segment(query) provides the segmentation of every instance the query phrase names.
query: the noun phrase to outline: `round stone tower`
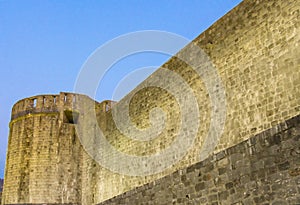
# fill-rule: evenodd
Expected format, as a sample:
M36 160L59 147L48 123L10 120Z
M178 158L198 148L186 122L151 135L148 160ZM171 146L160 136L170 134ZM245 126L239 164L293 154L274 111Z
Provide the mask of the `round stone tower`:
M61 93L58 95L41 95L28 98L19 101L13 106L10 127L3 194L2 199L2 204L35 204L48 203L71 204L76 204L81 202L81 169L83 149L76 135L74 124L76 123L79 112L74 110L73 104L81 95L69 93Z

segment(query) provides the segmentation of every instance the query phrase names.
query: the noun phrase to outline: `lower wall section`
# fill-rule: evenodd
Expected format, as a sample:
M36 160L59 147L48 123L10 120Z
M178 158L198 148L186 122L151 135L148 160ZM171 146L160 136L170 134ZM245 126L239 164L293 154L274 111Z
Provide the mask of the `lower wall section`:
M79 205L81 204L66 203L20 203L16 204L5 204L8 205Z
M297 116L241 143L235 146L221 152L203 161L146 185L135 189L101 203L101 205L112 204L210 204L216 205L225 204L243 205L262 204L278 205L291 204L300 204L300 116Z

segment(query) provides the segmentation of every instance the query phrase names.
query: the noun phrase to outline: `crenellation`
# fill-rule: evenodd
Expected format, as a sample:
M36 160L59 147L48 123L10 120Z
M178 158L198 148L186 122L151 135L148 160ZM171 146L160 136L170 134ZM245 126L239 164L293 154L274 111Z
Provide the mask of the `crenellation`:
M29 97L31 98L26 98L17 102L13 107L12 109L12 113L11 120L13 120L20 117L35 113L49 113L54 112L52 113L58 112L58 106L56 102L57 101L53 101L59 96L47 95L38 95L40 96Z
M60 93L60 95L41 95L35 96L18 101L13 107L12 109L12 113L11 120L14 120L20 117L25 116L29 114L35 114L56 113L61 112L65 110L75 110L79 109L77 105L81 104L76 102L76 98L77 100L81 98L83 99L87 98L86 96L78 94L68 93ZM111 104L107 105L111 107Z
M101 111L103 112L107 112L111 110L116 103L117 102L109 100L106 100L102 101L99 105L100 108L101 106Z

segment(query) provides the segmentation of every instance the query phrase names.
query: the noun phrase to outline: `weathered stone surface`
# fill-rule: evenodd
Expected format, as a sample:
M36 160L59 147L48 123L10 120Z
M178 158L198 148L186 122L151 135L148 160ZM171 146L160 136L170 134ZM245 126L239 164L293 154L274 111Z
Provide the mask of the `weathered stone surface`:
M277 140L277 134L283 135L283 139L280 144L270 144L263 150L254 154L246 153L243 158L250 158L250 163L245 165L249 171L249 175L245 173L243 167L238 166L235 170L229 170L223 174L229 176L218 185L210 186L208 181L213 181L217 178L204 178L200 176L198 180L189 177L191 172L197 173L196 164L184 169L187 170L193 170L189 172L181 171L186 174L182 175L178 184L182 183L185 185L180 189L176 185L168 186L166 190L161 184L169 184L172 179L172 175L176 175L176 172L167 177L161 179L159 184L151 183L146 187L140 187L109 200L105 201L100 205L113 204L124 204L124 198L132 204L151 204L152 201L144 200L144 196L149 196L151 193L151 199L159 202L158 204L171 204L175 201L184 204L193 204L197 203L204 204L285 204L300 204L300 191L299 187L300 179L300 174L297 174L299 169L299 164L290 163L294 161L300 162L299 156L289 156L284 163L276 162L276 158L282 156L285 152L289 152L290 148L284 148L283 142L290 139L294 141L293 147L299 147L300 143L297 135L290 134L289 130L300 127L300 115L287 121L287 123L291 123L295 127L291 127L284 131L280 131L274 134L272 130L268 130L249 139L225 151L236 150L244 150L244 145L254 140L262 144L266 139L271 140ZM249 176L257 173L256 168L254 165L261 152L271 152L274 146L279 146L279 150L274 156L272 166L262 165L261 173L261 177L251 178ZM228 159L229 165L234 164L240 159L233 153L226 156L221 160ZM213 167L213 171L219 170L218 160L214 162L210 162L199 169L206 169L206 166ZM231 176L233 172L238 173L235 180ZM141 191L143 192L143 197L136 198ZM268 170L273 167L275 171L271 173ZM159 194L152 190L160 190ZM290 173L296 173L291 175ZM294 124L296 122L299 124Z
M38 203L68 203L97 204L120 194L127 193L104 203L129 204L147 204L180 203L184 204L195 203L219 204L226 203L230 204L277 203L281 203L283 198L288 198L286 203L297 204L299 192L295 187L299 184L299 143L300 135L299 118L288 119L300 115L300 77L299 66L300 46L300 27L299 16L300 0L245 0L199 36L193 42L206 52L214 65L226 91L226 119L224 131L215 149L207 159L200 162L199 154L211 124L212 105L209 94L203 80L191 67L177 57L173 57L161 67L177 73L193 90L199 107L200 126L194 144L182 160L163 172L145 177L128 176L113 172L97 164L82 148L70 118L70 112L76 112L71 105L76 95L67 93L56 95L43 95L25 99L18 102L13 106L7 157L3 197L3 204ZM119 151L128 155L145 156L159 153L172 144L180 127L180 108L175 98L165 90L157 87L146 87L135 94L130 103L130 116L133 123L141 129L151 126L149 114L153 108L158 107L167 112L165 128L156 139L145 141L133 140L118 132L110 111L106 109L109 102L96 103L96 112L100 127L104 130L108 142ZM134 90L135 91L152 80L155 85L166 76L158 76L156 72ZM126 96L116 106L123 105L129 100ZM189 59L199 59L198 55L190 53ZM213 91L218 94L221 88L216 86ZM188 118L183 122L189 124L193 121ZM87 129L92 137L94 129ZM186 130L185 137L189 136ZM143 185L143 188L134 189ZM220 96L216 95L221 102Z
M81 171L83 154L83 150L79 141L75 133L74 124L66 122L64 111L72 108L72 101L77 96L69 93L62 93L59 95L47 95L37 96L21 100L14 105L12 112L12 117L10 125L10 133L6 165L3 198L3 204L40 203L60 203L64 204L73 203L81 203Z

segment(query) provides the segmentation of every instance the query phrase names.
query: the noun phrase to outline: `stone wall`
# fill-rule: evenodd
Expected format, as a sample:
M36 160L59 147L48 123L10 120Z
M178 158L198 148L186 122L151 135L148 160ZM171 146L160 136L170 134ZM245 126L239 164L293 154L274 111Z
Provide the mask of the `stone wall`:
M101 203L101 205L112 204L120 205L125 204L204 204L218 205L225 204L245 205L260 204L280 205L291 204L295 205L300 203L300 115L299 115L255 136L232 147L216 154L203 161L183 169L177 171L167 176Z
M257 148L252 140L250 145L244 142L256 135L279 124L282 129L282 123L291 118L300 114L300 49L299 45L300 41L300 0L245 0L218 21L181 51L118 103L108 103L121 111L129 103L129 115L135 127L141 130L151 127L151 119L160 122L160 117L151 113L152 108L159 107L166 113L166 124L161 133L154 129L152 133L158 136L148 141L134 140L123 134L118 130L112 116L112 110L107 108L107 102L93 104L85 110L72 106L73 102L81 102L79 95L64 93L57 95L38 96L22 100L13 107L4 184L3 204L39 203L54 203L97 204L118 195L163 177L179 176L175 179L186 183L173 187L174 191L183 186L192 189L182 196L165 195L165 199L182 201L191 198L213 202L221 198L231 203L233 196L245 184L249 183L245 189L246 197L248 187L253 200L267 200L261 194L261 182L253 183L253 176L247 175L249 169L243 168L249 166L258 166L257 175L263 179L260 175L271 175L262 170L270 162L273 167L271 159L261 162L257 158L263 150L258 148L257 152L249 147ZM174 142L182 124L191 125L195 122L192 118L181 118L183 110L176 98L164 88L152 86L169 79L163 73L168 70L181 78L193 93L198 107L200 127L197 131L193 144L181 160L175 163L162 172L146 176L130 176L110 170L95 162L86 151L96 149L97 135L95 128L99 125L103 131L108 142L119 152L140 157L153 155L162 152ZM211 85L217 78L208 76L207 61L191 48L196 46L206 52L222 84ZM215 109L213 101L217 101L225 106L224 116L226 120L220 138L214 135L214 131L220 129L221 119L212 122L212 116L223 111ZM108 153L99 150L100 156L108 160L112 160L116 166L124 167L124 162L120 160L112 153ZM72 115L75 111L79 113L78 124L87 123L80 132L75 132ZM277 173L286 173L296 167L289 160L288 169L276 162ZM85 132L92 145L83 149L78 138ZM84 118L96 107L97 123ZM216 146L206 150L205 143L208 139L215 139ZM230 154L231 149L249 146L243 153ZM200 164L209 171L201 170L201 177L196 174L202 167L185 169L187 167L199 167L199 162L206 158L210 157ZM245 177L235 180L235 174L234 169L245 172ZM177 170L185 170L198 179L192 183L188 174L183 171L172 173ZM262 146L267 150L265 154L275 152L275 146ZM210 156L222 157L215 153L224 153L224 158L213 162ZM278 146L283 146L286 138L283 131ZM223 180L229 183L214 189L209 186L215 186ZM274 174L274 183L269 185L273 191L278 180ZM156 193L168 193L159 190L160 186L152 186ZM187 128L183 133L186 140L191 136ZM150 166L149 172L155 173L157 167ZM256 186L260 192L256 197L253 193ZM185 143L181 143L176 149L180 152ZM158 161L158 166L167 162L167 160ZM203 75L198 74L193 67L197 67ZM202 196L193 196L194 190ZM290 200L294 200L292 195L295 191L291 190ZM225 91L224 96L220 95L222 87ZM155 195L155 200L159 200L161 196ZM182 60L190 58L190 63ZM279 186L278 197L282 189ZM229 173L234 173L230 179ZM150 203L149 198L143 198ZM264 145L257 142L257 146ZM214 181L217 177L221 181ZM291 175L289 181L294 179ZM187 175L181 179L181 175ZM240 201L245 200L239 197Z
M66 122L65 111L71 109L71 105L76 95L68 93L62 93L59 95L44 95L28 98L21 100L15 104L12 110L12 116L10 124L10 131L5 173L4 188L2 199L2 204L43 203L77 203L81 201L81 178L82 156L83 151L80 143L75 133L74 124Z
M208 54L224 87L226 99L226 118L224 130L215 148L212 152L204 150L203 146L210 128L217 129L220 123L212 123L211 118L215 113L212 109L211 95L220 92L220 87L212 87L213 93L209 93L204 81L212 81L216 79L202 79L191 66L179 58L184 55L193 62L200 58L196 53L189 52L190 44L162 66L177 75L187 83L194 93L199 107L199 116L200 126L193 145L182 160L160 173L144 177L129 176L113 172L98 165L89 168L90 175L94 175L94 184L92 189L95 190L92 202L97 203L141 185L170 174L175 171L198 162L206 156L226 149L252 137L290 118L300 114L300 45L300 11L300 2L296 0L244 0L243 2L219 20L193 41L190 45L197 45ZM166 78L162 73L162 67L114 106L121 110L128 102L131 119L134 125L141 129L151 127L149 115L151 109L158 107L167 112L165 129L155 139L145 142L132 139L118 132L109 111L105 118L106 124L106 138L114 147L122 153L138 156L147 156L162 152L172 144L176 138L180 126L181 114L180 105L172 95L161 88L146 86L150 84L157 85ZM197 66L205 73L205 61ZM182 123L192 124L194 120L188 119ZM101 153L109 159L113 157L111 154ZM122 164L117 159L115 164ZM161 164L167 163L161 159ZM151 170L155 172L156 166ZM186 138L190 137L187 133Z

